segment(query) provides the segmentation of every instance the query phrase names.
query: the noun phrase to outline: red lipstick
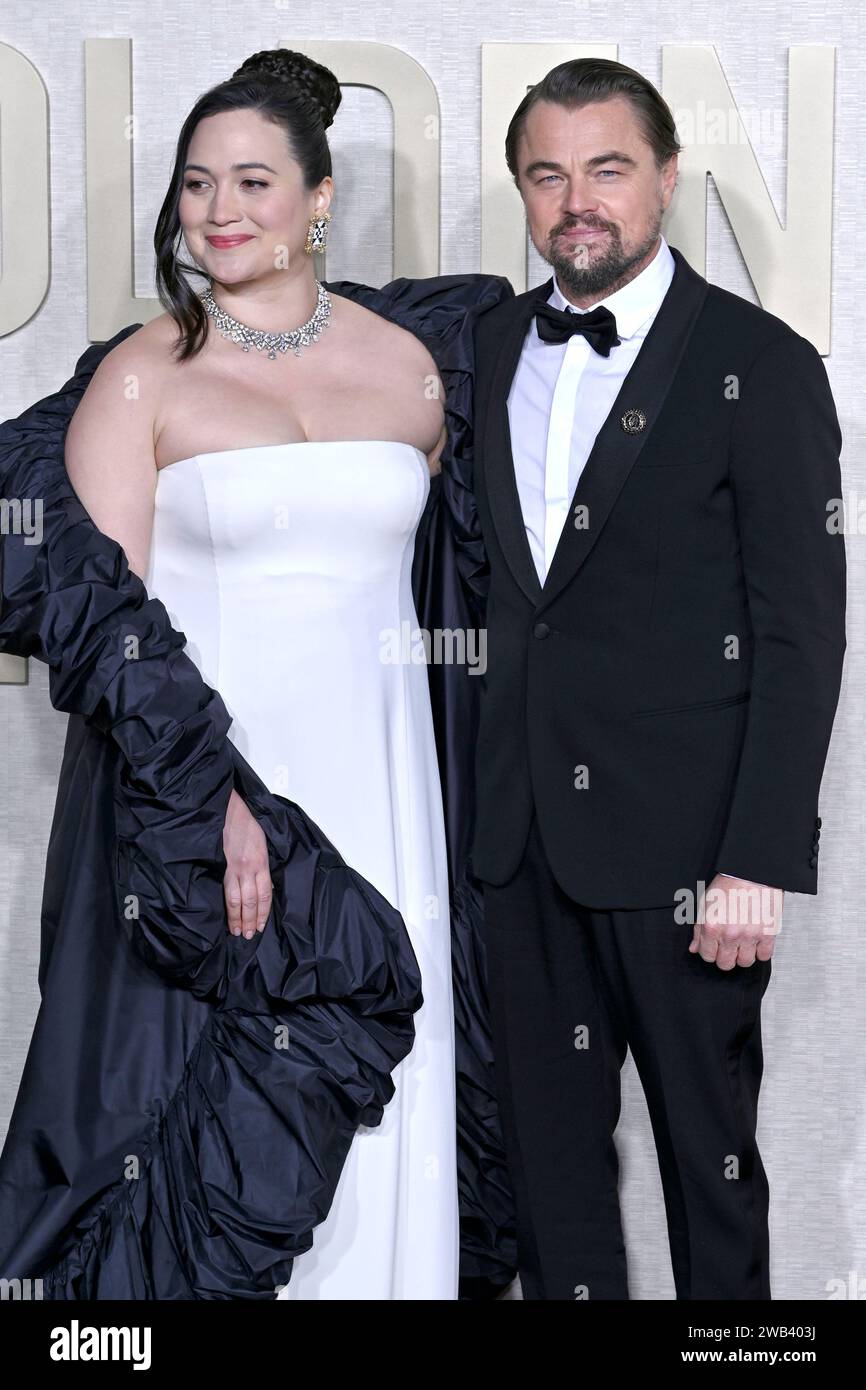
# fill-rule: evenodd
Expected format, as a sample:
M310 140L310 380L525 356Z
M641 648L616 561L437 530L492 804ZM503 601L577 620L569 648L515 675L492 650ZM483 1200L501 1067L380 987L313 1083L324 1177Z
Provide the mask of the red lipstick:
M207 236L205 240L216 249L227 249L244 243L253 237L248 234L243 235L231 236Z

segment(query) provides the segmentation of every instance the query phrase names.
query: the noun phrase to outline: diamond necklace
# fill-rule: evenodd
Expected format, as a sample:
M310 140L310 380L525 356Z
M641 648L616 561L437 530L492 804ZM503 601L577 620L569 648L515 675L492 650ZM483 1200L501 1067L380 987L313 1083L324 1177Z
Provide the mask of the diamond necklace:
M210 288L201 293L200 298L207 313L213 318L216 328L225 339L241 344L243 351L248 352L252 346L261 352L266 352L270 360L276 359L277 352L284 353L291 348L296 356L300 356L302 348L318 340L322 330L329 326L331 307L330 296L321 283L316 279L317 293L316 308L311 318L298 328L287 332L273 333L247 326L235 319L218 306L214 300Z

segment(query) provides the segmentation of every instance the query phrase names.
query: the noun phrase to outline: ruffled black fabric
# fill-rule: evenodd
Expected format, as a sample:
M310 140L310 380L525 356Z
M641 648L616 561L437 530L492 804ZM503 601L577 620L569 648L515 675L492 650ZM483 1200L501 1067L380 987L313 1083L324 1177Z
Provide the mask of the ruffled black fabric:
M86 351L67 385L0 428L0 496L41 500L44 536L36 546L14 532L0 544L0 650L47 662L52 705L70 714L43 896L40 1010L0 1167L0 1276L42 1278L45 1299L271 1299L327 1212L356 1127L378 1124L394 1089L390 1073L413 1046L412 1014L422 1003L417 963L400 914L349 865L298 805L268 790L226 735L231 719L218 693L205 684L162 606L128 567L123 549L95 528L71 488L62 459L66 426L100 359L139 324ZM476 1291L507 1283L514 1266L513 1220L500 1143L486 1026L478 896L466 857L473 813L466 769L475 713L475 686L455 668L429 667L446 803L457 1015L462 1288ZM474 318L511 289L491 276L395 282L381 291L342 283L331 287L406 325L427 343L444 378L452 436L419 529L413 577L421 626L447 626L446 613L473 621L483 594L483 549L471 501L471 331ZM222 826L232 785L241 794L266 833L275 898L266 931L249 942L227 934L223 898Z

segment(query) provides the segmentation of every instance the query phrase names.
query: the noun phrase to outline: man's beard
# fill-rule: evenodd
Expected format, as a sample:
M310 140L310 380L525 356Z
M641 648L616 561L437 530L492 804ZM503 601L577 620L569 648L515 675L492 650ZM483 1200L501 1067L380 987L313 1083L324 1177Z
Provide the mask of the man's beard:
M561 224L552 230L544 258L554 269L560 286L575 297L582 297L593 294L604 298L629 281L632 268L647 256L658 238L663 214L659 212L645 240L633 251L625 253L618 227L601 224L570 222ZM561 242L555 243L554 238L576 226L592 228L600 225L608 234L607 250L593 256L587 245L576 242L571 253L564 253Z

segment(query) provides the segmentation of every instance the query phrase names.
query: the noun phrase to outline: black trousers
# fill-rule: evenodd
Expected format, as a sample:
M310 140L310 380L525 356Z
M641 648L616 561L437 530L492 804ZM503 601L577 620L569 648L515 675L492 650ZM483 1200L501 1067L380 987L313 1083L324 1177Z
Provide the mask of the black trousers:
M660 1167L677 1299L769 1300L768 1184L755 1139L758 1095L763 1064L759 1008L771 974L771 961L724 971L687 951L694 926L676 922L672 907L599 911L573 901L552 876L534 815L522 861L506 885L483 884L488 977L494 1056L507 1161L517 1209L519 1274L525 1299L628 1299L627 1267L618 1196L618 1161L613 1136L620 1112L620 1070L630 1047L645 1093Z

